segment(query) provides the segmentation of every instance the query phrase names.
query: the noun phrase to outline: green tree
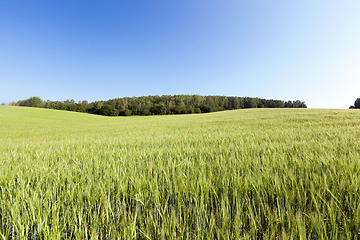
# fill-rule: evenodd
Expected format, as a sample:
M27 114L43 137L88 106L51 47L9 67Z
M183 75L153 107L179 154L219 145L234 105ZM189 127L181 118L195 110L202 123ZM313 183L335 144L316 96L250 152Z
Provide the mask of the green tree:
M360 98L357 98L355 102L354 103L354 107L359 109L360 107Z
M120 109L119 112L119 116L131 116L132 115L132 111L128 109Z
M232 99L232 107L233 109L237 109L241 108L240 102L240 98L236 97L235 97L233 98Z
M292 100L287 100L289 101L285 102L285 108L289 108L293 107L293 105L291 101Z
M208 113L213 111L211 107L207 105L201 105L200 108L201 112L204 113Z
M296 108L307 108L306 104L304 103L306 102L302 102L299 100L295 100L297 101L293 101L293 107Z
M259 99L255 98L246 97L245 99L244 97L244 108L257 108L259 101L260 103Z
M23 100L18 102L19 107L20 106L37 107L43 107L45 103L44 103L42 99L38 97L30 97L29 99Z
M200 108L194 108L194 113L198 114L201 113L201 112Z
M110 105L104 105L99 109L98 114L108 116L118 116L119 113L116 108Z
M156 115L162 115L166 114L166 107L160 104L154 104L150 109L151 114Z

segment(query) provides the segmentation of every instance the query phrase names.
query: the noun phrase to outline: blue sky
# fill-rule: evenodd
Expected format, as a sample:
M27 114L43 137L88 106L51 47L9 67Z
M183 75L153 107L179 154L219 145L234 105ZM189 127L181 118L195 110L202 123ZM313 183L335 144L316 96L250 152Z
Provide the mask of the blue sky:
M64 100L69 99L94 101L129 96L185 94L243 96L288 100L303 100L310 108L348 108L360 95L360 0L316 0L272 1L248 0L244 1L224 0L185 0L175 1L171 0L77 1L0 1L0 102L8 102L38 96L45 100Z

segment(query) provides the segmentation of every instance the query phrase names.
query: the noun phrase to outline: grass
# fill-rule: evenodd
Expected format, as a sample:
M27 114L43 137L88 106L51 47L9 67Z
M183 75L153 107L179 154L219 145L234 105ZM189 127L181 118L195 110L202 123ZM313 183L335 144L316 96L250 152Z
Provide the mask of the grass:
M108 117L55 110L0 106L0 239L71 239L261 239L359 239L360 230L360 111L350 110L290 109L258 109L238 110L196 115L157 116L143 117Z

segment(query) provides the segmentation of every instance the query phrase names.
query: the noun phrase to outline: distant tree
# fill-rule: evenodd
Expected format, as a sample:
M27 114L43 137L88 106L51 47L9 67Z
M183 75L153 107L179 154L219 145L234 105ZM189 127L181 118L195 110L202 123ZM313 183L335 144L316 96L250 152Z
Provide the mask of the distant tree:
M185 104L182 99L181 99L178 105L180 109L184 109L186 107Z
M195 108L194 107L190 105L191 106L187 106L186 109L186 114L193 114L195 112Z
M0 104L3 106L6 104L3 102Z
M22 106L35 107L43 107L45 104L41 98L37 97L30 97L30 98L25 100L19 101L18 102L16 105Z
M103 105L97 112L98 114L108 116L118 116L119 113L118 110L113 107L114 106L108 105Z
M193 95L193 104L195 107L199 107L202 103L204 97L197 95Z
M166 107L163 105L158 104L154 104L150 109L151 114L156 115L162 115L166 114Z
M119 116L131 116L132 115L132 111L128 109L120 109L119 112Z
M284 108L285 106L285 102L281 100L272 100L274 103L276 108Z
M266 108L266 107L263 103L259 103L257 106L257 108ZM270 105L269 108L274 108L274 106Z
M42 107L46 108L50 108L50 104L53 103L49 100L46 100L48 101L44 102L44 106Z
M236 97L230 97L228 98L230 103L231 107L229 105L229 108L236 109L242 108L240 106L240 98Z
M77 104L76 105L77 108L76 109L77 112L86 112L86 110L85 106L80 103L79 103Z
M67 110L70 111L77 111L77 105L74 103L69 104L67 106Z
M173 113L178 114L185 114L186 113L186 109L184 108L180 108L179 106L175 106L173 109Z
M349 109L360 109L360 98L357 98L354 103L354 105L350 106Z
M297 101L293 101L293 108L307 108L306 104L304 103L306 102L302 102L299 100L295 100Z
M360 107L360 98L357 98L355 102L354 103L354 107L359 109Z
M206 105L202 105L201 104L200 109L202 113L207 113L212 112L212 108L210 106Z
M260 100L256 98L252 98L246 97L244 99L244 108L257 108L259 101Z
M67 109L67 105L65 103L59 102L57 106L57 109L60 110L66 110Z
M285 108L289 108L293 107L292 101L291 100L287 100L289 101L285 102Z
M145 102L141 101L139 105L140 110L139 111L139 115L144 115L146 116L151 114L151 110L152 106L150 102Z
M173 100L171 100L167 102L166 109L168 113L171 113L173 109L175 104Z
M84 106L83 107L86 109L89 108L89 104L90 105L87 100L83 100L83 102L82 100L80 104Z
M57 104L54 102L50 102L50 104L48 106L49 109L57 109Z
M290 101L285 102L281 100L265 99L246 97L208 96L190 95L165 95L159 96L154 96L128 97L123 98L111 99L104 101L89 102L84 100L77 103L72 99L61 102L48 100L45 102L38 97L32 97L28 99L10 103L8 105L21 106L29 106L42 107L54 109L82 112L112 116L117 114L121 116L136 115L152 115L175 114L181 114L204 113L217 111L247 108L273 108L296 107L307 107L304 102L298 101ZM360 99L354 108L358 105L360 109Z

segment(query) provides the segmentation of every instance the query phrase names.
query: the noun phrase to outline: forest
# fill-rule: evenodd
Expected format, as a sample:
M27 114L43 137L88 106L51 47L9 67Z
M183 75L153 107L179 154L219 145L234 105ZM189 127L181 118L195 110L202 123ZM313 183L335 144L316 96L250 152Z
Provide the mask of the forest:
M154 115L183 114L206 113L227 110L251 108L307 108L306 103L299 100L294 101L288 100L288 101L247 97L223 96L178 95L165 95L159 96L128 97L111 99L105 101L97 101L89 103L85 100L77 102L73 100L59 101L44 101L39 97L35 97L10 103L9 105L18 106L36 107L79 112L109 116L120 116L143 115L143 116Z

